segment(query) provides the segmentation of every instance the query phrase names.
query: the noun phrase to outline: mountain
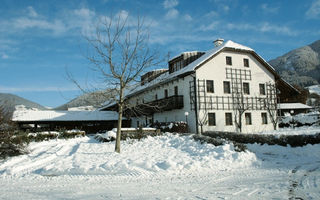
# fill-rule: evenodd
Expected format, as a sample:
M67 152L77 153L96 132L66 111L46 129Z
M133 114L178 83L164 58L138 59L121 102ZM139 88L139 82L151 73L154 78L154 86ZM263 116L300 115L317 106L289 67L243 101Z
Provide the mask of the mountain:
M67 103L53 109L56 110L67 110L71 108L77 108L81 107L80 111L81 110L92 109L93 106L93 108L97 108L99 107L110 98L110 91L95 91L97 92L86 93L78 97L73 99Z
M33 109L46 110L48 109L41 105L23 98L12 94L2 93L0 93L0 106L4 107L4 109L11 112L12 111L14 111L16 106L21 105L27 109Z
M283 78L292 84L295 84L303 87L305 86L316 85L320 83L320 39L311 44L291 51L275 59L268 61L275 69L280 75Z

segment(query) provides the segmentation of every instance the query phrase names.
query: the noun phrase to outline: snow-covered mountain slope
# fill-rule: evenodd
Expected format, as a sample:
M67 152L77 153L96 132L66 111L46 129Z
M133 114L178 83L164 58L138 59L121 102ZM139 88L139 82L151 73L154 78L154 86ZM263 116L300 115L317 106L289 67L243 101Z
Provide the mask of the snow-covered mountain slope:
M288 81L292 84L296 84L302 86L307 86L316 84L320 84L320 39L311 44L291 51L282 56L275 59L268 61L284 79Z
M10 111L14 111L16 108L16 106L20 106L21 110L23 106L24 108L25 109L35 109L42 110L46 110L48 109L41 105L23 98L16 95L4 93L0 93L0 105L4 107L6 110Z
M314 85L306 87L309 91L310 95L312 93L318 94L316 95L320 95L320 85Z
M77 97L73 99L67 103L53 109L58 110L83 110L83 109L87 110L89 109L84 109L86 108L92 107L92 108L96 108L100 107L103 103L109 99L111 95L110 91L95 91L97 92L86 93ZM93 110L91 108L89 110Z

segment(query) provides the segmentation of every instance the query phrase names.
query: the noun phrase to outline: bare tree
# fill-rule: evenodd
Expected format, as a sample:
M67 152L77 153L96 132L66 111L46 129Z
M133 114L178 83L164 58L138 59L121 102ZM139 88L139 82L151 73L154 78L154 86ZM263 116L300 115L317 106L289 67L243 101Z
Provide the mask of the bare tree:
M137 85L138 79L143 72L148 68L152 66L156 66L159 63L157 53L149 48L148 42L149 36L148 32L144 24L144 20L137 19L136 23L129 22L128 18L123 18L119 15L118 17L114 17L106 18L100 22L96 28L96 31L93 37L85 37L93 51L92 53L87 56L88 59L92 65L92 69L100 75L112 95L112 100L117 104L118 118L115 151L120 153L120 144L122 121L124 111L130 107L125 97L125 91L131 89Z
M198 117L198 123L200 127L200 135L204 134L203 133L203 126L206 125L207 125L208 121L208 114L207 109L202 109L204 110L199 110Z
M277 88L275 84L270 83L266 83L266 88L267 90L266 97L264 100L265 105L264 105L267 110L270 117L271 121L273 125L274 130L278 129L277 128L278 121L277 108L277 101L278 103L277 94Z
M234 79L233 79L231 85L232 83L232 93L233 105L235 116L234 121L238 132L242 132L242 119L243 115L246 111L250 109L249 103L248 102L246 97L245 99L243 85L242 80Z

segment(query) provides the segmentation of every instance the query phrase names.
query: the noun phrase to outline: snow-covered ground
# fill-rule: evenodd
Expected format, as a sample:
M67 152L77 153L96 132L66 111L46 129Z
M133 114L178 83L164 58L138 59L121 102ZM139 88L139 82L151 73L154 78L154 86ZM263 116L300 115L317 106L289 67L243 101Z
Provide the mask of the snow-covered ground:
M30 143L29 148L30 154L11 158L0 162L0 199L286 199L290 198L315 199L320 199L320 145L310 145L296 148L253 144L248 146L249 152L235 152L233 146L229 144L217 147L210 144L201 144L193 140L191 136L182 136L167 134L163 136L151 137L137 141L123 141L121 154L114 153L114 143L99 143L91 137L85 137L66 140L54 140L37 143Z

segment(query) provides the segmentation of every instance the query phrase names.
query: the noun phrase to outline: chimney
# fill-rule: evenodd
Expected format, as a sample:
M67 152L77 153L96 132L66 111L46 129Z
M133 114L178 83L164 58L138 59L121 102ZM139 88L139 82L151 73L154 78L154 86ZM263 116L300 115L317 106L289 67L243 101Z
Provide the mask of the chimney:
M222 43L223 45L224 39L219 38L217 39L213 42L215 47L217 47L221 45Z

